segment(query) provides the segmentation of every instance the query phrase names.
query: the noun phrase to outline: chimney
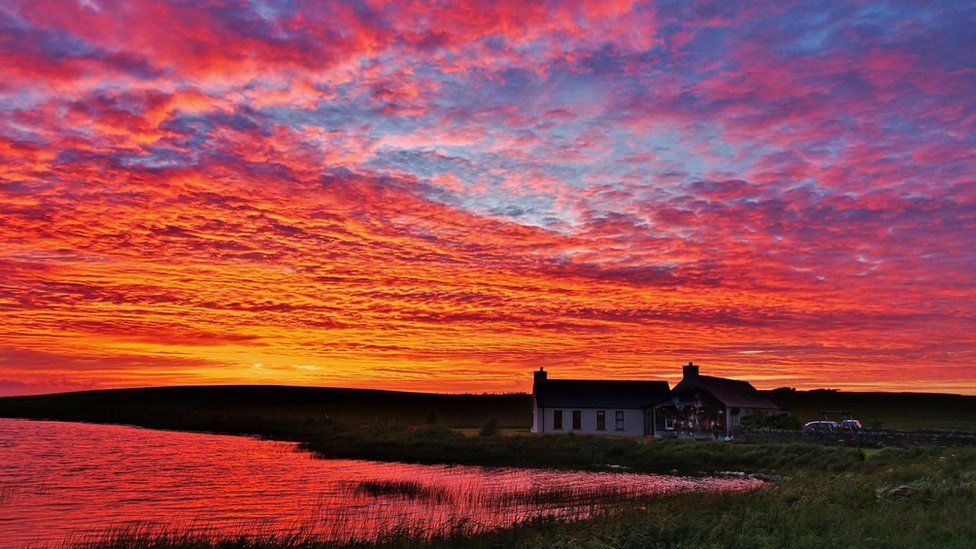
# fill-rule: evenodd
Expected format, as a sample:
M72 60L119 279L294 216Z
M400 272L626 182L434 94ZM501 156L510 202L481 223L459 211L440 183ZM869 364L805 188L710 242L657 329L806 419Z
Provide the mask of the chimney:
M693 364L693 362L689 362L687 365L683 366L683 376L685 379L690 378L699 377L699 366Z
M537 383L543 382L547 380L547 372L540 366L539 370L534 372L534 382Z

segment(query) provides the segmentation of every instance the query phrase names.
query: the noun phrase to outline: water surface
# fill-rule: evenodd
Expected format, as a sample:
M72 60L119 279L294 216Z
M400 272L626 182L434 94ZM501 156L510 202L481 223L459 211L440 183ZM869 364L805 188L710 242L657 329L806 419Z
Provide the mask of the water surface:
M327 540L370 539L404 525L430 532L461 521L488 528L501 527L536 516L584 518L602 506L687 491L738 491L756 489L762 482L750 479L696 478L611 472L578 472L531 469L409 464L355 460L321 459L296 449L296 444L242 437L163 431L120 426L0 419L0 547L47 547L97 537L113 527L199 532L215 536L296 532L310 533Z

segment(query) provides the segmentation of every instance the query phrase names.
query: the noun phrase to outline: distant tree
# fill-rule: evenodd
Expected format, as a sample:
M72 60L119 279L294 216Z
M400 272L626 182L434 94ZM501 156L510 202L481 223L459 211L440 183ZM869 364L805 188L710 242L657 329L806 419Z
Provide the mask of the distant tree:
M491 418L484 423L479 433L479 436L492 436L497 434L499 430L499 422L497 418Z

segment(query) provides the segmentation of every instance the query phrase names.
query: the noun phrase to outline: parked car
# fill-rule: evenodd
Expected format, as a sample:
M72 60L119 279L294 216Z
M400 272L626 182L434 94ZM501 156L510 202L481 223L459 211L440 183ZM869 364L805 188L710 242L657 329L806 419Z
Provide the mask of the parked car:
M822 420L818 421L813 421L806 423L803 427L803 432L831 432L837 430L839 426L837 422L826 420Z
M860 421L855 419L845 419L839 423L838 428L842 430L846 430L854 432L860 431L862 429L862 425Z

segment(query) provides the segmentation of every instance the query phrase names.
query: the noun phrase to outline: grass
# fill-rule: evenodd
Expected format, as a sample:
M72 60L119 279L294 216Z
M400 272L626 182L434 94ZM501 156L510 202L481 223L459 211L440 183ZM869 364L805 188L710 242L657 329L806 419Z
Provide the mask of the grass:
M580 521L540 519L492 532L455 523L427 536L405 524L371 546L390 547L558 548L703 547L787 547L810 548L833 547L973 547L976 539L976 448L928 449L908 450L887 449L876 452L869 459L835 470L800 469L770 488L743 494L684 494L648 502L640 502ZM187 535L177 533L122 537L104 546L125 549L140 547L250 548L255 547L308 548L356 547L364 544L323 544L308 536L294 536L287 539L249 538L218 540L200 538L186 539Z
M356 484L355 492L375 497L382 496L404 499L419 499L434 502L440 502L449 501L451 494L442 488L426 485L419 482L411 481L379 480L366 480Z
M686 473L740 471L781 475L772 488L749 494L719 495L684 494L653 502L632 502L621 510L580 521L537 520L500 531L486 531L468 524L448 524L433 533L405 523L373 541L346 539L338 546L499 547L967 547L976 546L976 448L877 450L795 444L735 444L673 440L652 441L578 436L526 436L529 404L527 395L432 395L370 391L276 387L175 388L104 391L0 399L0 416L128 424L180 430L251 434L296 441L323 456L421 462L596 469L617 466L640 472ZM822 409L847 410L867 424L877 421L899 429L976 429L976 397L933 395L777 391L769 395L782 406L792 408L800 420L817 419ZM99 539L99 547L337 547L300 534L214 540L197 534L119 531L110 539ZM490 419L498 418L499 434L476 436ZM374 486L370 489L405 494L414 488L406 486Z
M976 491L973 481L976 470L976 450L970 448L949 450L931 449L915 451L885 450L869 460L843 470L823 472L801 471L770 489L747 494L708 496L692 494L678 496L616 515L583 522L501 532L468 544L473 547L497 544L530 547L734 547L972 547L976 539L976 526L972 519L976 510Z
M718 441L696 441L672 439L652 440L587 436L507 436L471 437L446 428L432 427L420 429L353 429L339 428L323 431L303 442L303 447L328 457L373 459L383 461L404 461L422 463L450 463L474 465L563 468L570 469L604 469L614 466L640 472L693 474L728 470L769 473L796 468L833 469L846 467L863 460L863 453L860 449L806 444L729 444Z
M791 411L794 416L802 422L821 419L821 411L848 411L866 426L877 424L897 430L949 430L976 431L976 396L918 393L850 392L825 390L801 391L776 390L765 392L776 404Z
M455 395L355 389L279 386L228 386L187 386L86 391L34 396L0 398L0 417L24 417L101 422L113 422L123 417L139 425L155 424L159 426L210 423L221 429L232 429L233 425L225 425L221 419L250 422L271 421L303 423L320 422L325 418L348 425L417 425L434 419L437 426L480 428L489 420L497 419L501 428L527 428L530 422L530 397L524 394Z

